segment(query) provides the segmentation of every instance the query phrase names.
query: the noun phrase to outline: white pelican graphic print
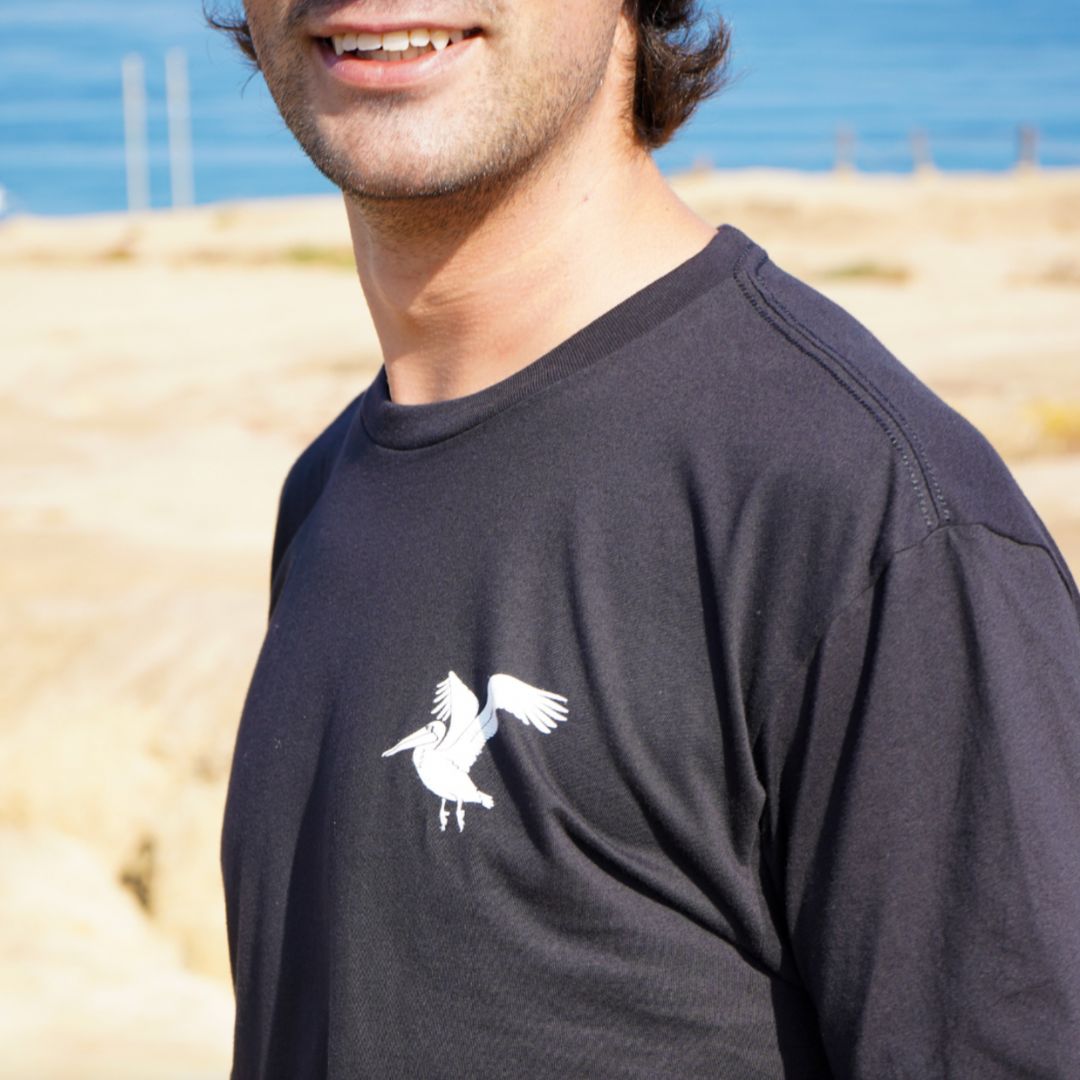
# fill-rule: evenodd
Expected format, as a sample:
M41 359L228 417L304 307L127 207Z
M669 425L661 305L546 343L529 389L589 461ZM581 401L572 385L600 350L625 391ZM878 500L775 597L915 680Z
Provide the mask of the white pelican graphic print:
M440 829L445 831L448 818L447 803L453 801L459 833L464 827L464 803L478 803L488 810L495 806L492 797L478 789L468 773L488 741L498 731L498 711L504 710L545 735L567 719L566 697L534 687L508 674L494 674L488 679L487 701L480 711L477 696L452 671L437 684L432 711L436 719L404 738L381 755L386 758L411 748L413 764L422 783L441 800L439 815Z

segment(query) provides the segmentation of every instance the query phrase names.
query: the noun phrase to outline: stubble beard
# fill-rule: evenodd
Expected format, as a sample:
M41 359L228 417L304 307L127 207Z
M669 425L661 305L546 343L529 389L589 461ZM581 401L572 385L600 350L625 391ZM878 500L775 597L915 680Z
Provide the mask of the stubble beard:
M578 66L571 82L562 71L544 70L540 79L524 84L506 79L503 93L493 107L473 106L473 113L458 130L477 133L471 141L460 140L454 145L443 144L425 163L425 168L407 176L380 175L358 163L355 156L372 142L366 120L358 117L340 124L332 137L324 131L309 104L301 55L284 64L275 59L262 65L263 75L286 125L318 170L340 189L371 229L397 241L439 235L447 239L473 231L493 210L527 187L529 178L547 165L556 169L560 150L565 149L587 114L590 105L603 83L608 59L606 53L590 66ZM394 94L387 94L379 103L389 114L398 106Z

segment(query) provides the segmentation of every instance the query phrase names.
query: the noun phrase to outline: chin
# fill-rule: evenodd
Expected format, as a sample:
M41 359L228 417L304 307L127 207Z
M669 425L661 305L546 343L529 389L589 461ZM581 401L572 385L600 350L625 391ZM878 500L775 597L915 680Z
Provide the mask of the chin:
M438 193L447 189L448 182L452 185L453 167L435 166L441 156L430 148L404 146L399 140L393 148L387 145L389 140L366 131L358 137L342 136L339 132L333 137L300 140L302 147L319 170L339 188L374 198L399 198Z
M398 169L390 168L376 172L349 168L328 170L322 170L329 179L346 194L357 198L384 201L429 198L450 195L466 189L473 185L431 175L428 171L404 165Z
M464 163L458 168L451 167L434 168L431 156L399 154L374 162L369 158L360 160L353 151L349 154L330 155L321 158L309 153L319 170L346 194L365 199L380 200L420 199L447 196L468 190L475 190L480 182L477 170Z

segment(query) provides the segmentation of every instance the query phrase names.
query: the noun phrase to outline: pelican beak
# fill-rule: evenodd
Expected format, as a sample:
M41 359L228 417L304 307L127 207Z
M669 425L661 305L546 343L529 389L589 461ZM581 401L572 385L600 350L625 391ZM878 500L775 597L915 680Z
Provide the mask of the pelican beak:
M439 741L437 735L430 731L428 727L424 727L407 736L382 754L384 758L403 751L426 745L433 745Z

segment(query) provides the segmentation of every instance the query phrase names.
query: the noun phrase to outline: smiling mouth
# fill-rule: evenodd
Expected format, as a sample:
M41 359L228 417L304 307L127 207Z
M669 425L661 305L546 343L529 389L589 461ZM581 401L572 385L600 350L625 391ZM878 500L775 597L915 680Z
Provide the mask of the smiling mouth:
M366 61L392 62L412 59L430 52L441 52L481 33L480 28L450 30L442 28L416 28L408 30L391 31L382 34L361 32L341 34L316 39L324 49L338 57Z

